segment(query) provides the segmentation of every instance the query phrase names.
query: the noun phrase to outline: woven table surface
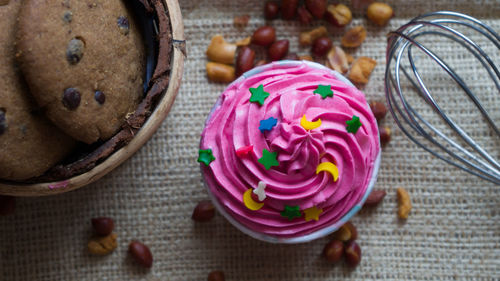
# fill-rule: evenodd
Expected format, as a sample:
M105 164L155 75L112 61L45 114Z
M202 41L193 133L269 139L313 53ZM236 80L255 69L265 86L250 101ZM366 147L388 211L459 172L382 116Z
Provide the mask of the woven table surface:
M361 264L353 271L342 263L331 265L319 255L329 238L322 238L306 244L278 245L257 241L240 232L219 215L208 223L194 223L190 216L197 202L208 198L197 163L199 138L207 115L216 99L227 85L208 82L205 70L205 51L213 35L220 33L231 42L250 35L259 26L264 24L262 9L264 1L236 0L181 0L187 43L187 54L183 82L171 113L151 140L125 163L96 183L69 193L51 197L18 199L16 214L0 218L0 281L23 280L205 280L211 270L223 270L228 280L500 280L500 187L471 176L433 157L408 140L396 126L391 116L387 116L383 124L393 128L393 140L383 149L382 160L376 188L388 191L385 200L376 208L362 211L351 220L358 228L362 257ZM385 28L376 27L364 18L361 11L354 11L354 19L350 26L362 24L368 28L366 43L351 53L355 56L367 56L377 60L378 64L364 90L368 100L384 100L385 35L419 14L440 9L464 12L483 20L500 32L500 2L493 0L436 0L432 1L390 1L396 15ZM443 86L435 89L450 106L451 115L458 114L465 127L500 159L499 139L491 141L492 132L477 125L476 114L465 97L456 97L454 88ZM115 231L118 235L118 248L107 257L94 257L87 252L86 245L92 234L90 219L98 216L109 216L115 219ZM290 39L290 49L300 54L309 54L309 49L298 47L298 33L309 28L300 25L298 21L277 20L269 23L276 27L278 39ZM129 242L135 239L145 242L153 252L154 264L152 270L145 270L135 265L127 251ZM413 205L409 219L404 223L397 219L396 188L401 186L409 191ZM467 63L467 59L456 55L455 60L463 62L463 72L473 87L483 87L482 77L475 77L481 67L474 63ZM493 118L500 124L500 96L490 95L488 104L492 108ZM233 16L248 14L252 17L247 28L233 27ZM334 44L338 45L343 30L329 28ZM447 45L438 44L437 49L446 51ZM483 89L494 93L495 89L490 86ZM322 24L317 20L311 27Z

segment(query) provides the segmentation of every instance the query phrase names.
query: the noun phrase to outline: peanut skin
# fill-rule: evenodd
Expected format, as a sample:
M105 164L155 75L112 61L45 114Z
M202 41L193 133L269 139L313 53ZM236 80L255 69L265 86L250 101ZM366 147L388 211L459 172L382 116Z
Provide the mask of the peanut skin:
M219 63L212 62L208 62L206 65L206 69L207 75L210 80L214 82L219 82L228 83L232 82L235 78L235 71L234 67L227 65Z
M407 219L412 207L410 197L408 193L405 189L400 187L401 188L397 188L398 209L398 214L399 218L403 219Z
M236 44L232 44L225 41L221 34L213 36L210 44L207 49L206 54L209 60L216 62L227 64L233 64L237 48Z
M238 54L236 62L236 75L239 76L245 72L253 68L254 67L255 53L250 47L246 46L241 48Z
M311 45L314 41L320 37L327 36L328 34L326 27L322 26L318 27L309 31L303 32L300 33L299 41L300 45L304 46Z

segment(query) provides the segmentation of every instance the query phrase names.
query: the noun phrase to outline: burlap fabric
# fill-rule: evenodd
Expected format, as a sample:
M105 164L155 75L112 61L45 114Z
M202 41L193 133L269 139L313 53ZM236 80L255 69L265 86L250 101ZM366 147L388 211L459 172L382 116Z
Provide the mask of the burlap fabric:
M275 245L257 241L239 232L219 215L209 223L195 223L189 218L197 201L207 198L196 161L200 134L207 114L225 85L209 83L205 75L205 50L213 33L222 33L230 40L242 39L263 23L262 11L263 1L181 0L187 40L188 57L182 86L171 113L152 139L127 162L96 183L76 191L53 197L19 199L15 215L0 218L0 280L205 280L208 273L216 268L225 271L228 280L500 280L500 187L472 177L432 157L409 141L396 127L390 116L384 123L393 128L393 141L384 149L377 187L387 190L388 196L377 209L363 211L352 220L359 230L359 242L363 252L361 265L353 271L341 264L331 266L319 256L328 238L297 245ZM378 64L365 91L369 100L383 99L383 74L385 63L385 34L420 13L440 9L463 11L484 20L496 30L500 30L500 1L467 1L391 1L397 15L386 28L378 28L368 23L359 13L353 22L368 25L368 39L354 54L376 58ZM109 216L115 219L119 245L114 253L105 257L93 257L86 250L86 244L91 234L90 217ZM451 114L459 114L469 129L500 157L497 141L486 141L488 133L481 129L475 130L474 112L468 109L466 97L456 97L453 88L443 86L437 89L450 104ZM151 271L143 270L134 264L127 253L128 242L137 238L151 247L155 261ZM273 21L279 38L291 39L291 49L305 55L310 50L298 48L297 32L303 29L298 22ZM396 216L397 205L395 189L400 186L407 188L411 195L414 207L406 224L399 222ZM468 63L465 58L457 56L455 60L463 60L463 70L472 75L467 79L474 86L491 93L495 89L482 86L477 64ZM247 13L252 16L249 26L243 29L232 27L233 16ZM494 119L500 121L500 97L491 95L487 103L492 104ZM334 42L338 44L341 31L332 29ZM432 75L431 80L439 84L440 75ZM438 49L446 51L447 45L437 45Z

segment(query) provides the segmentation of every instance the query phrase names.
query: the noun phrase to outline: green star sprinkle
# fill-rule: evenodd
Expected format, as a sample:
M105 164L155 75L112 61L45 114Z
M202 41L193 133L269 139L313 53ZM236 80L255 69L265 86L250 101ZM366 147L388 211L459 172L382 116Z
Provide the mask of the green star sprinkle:
M257 102L261 105L265 104L264 103L264 100L270 95L269 93L264 91L263 85L262 84L255 88L249 88L249 90L252 94L249 101L252 102Z
M327 97L333 97L333 92L331 89L331 85L318 85L317 89L313 92L313 93L321 95L324 100Z
M280 212L281 216L288 218L290 221L294 219L295 218L299 218L302 216L299 206L291 206L285 205L285 209L281 213Z
M197 160L198 162L203 163L207 166L213 161L215 160L215 158L212 153L212 151L211 149L201 150L200 148L199 152L199 156Z
M279 164L279 163L276 158L277 158L277 152L271 152L266 149L263 149L263 153L262 157L258 159L259 164L260 163L268 170L273 166L278 166Z
M359 117L353 115L352 119L347 121L346 122L347 126L346 128L348 132L355 134L358 130L362 125L363 124L359 121Z

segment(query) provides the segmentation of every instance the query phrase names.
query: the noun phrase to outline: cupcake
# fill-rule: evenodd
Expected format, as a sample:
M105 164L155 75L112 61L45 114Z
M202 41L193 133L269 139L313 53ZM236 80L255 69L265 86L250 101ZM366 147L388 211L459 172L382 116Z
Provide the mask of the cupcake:
M350 219L360 208L374 185L380 161L380 147L377 123L366 101L364 94L338 73L318 64L304 61L280 61L256 68L246 73L228 86L217 101L208 117L202 134L198 159L208 192L217 209L237 228L254 238L275 243L291 243L306 242L326 235L334 231Z

